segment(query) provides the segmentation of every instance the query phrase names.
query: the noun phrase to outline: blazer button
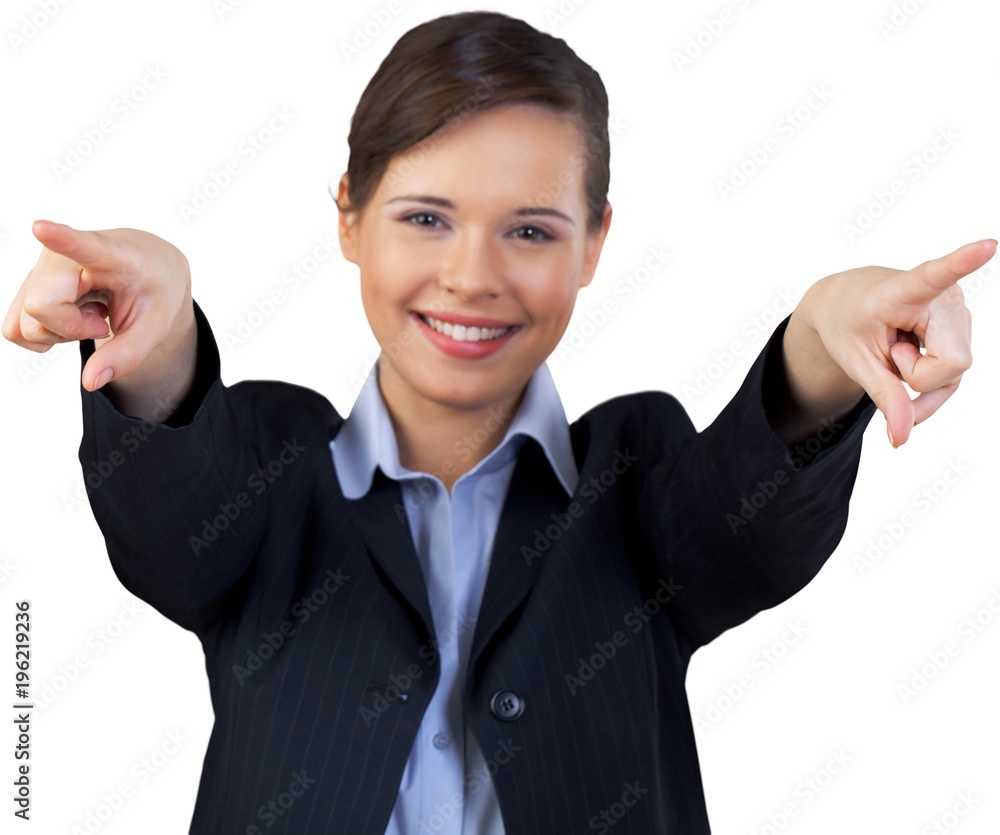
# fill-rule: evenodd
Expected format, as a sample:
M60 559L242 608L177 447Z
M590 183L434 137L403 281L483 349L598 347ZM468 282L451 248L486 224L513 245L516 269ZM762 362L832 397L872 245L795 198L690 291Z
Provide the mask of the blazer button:
M490 706L493 714L497 718L510 721L519 717L524 711L524 699L514 691L508 690L503 690L495 693L491 700Z

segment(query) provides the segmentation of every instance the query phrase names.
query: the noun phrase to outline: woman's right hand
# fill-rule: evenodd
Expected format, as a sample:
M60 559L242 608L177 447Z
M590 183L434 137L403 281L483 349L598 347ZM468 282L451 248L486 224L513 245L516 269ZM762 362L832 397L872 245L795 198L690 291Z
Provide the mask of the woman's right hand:
M44 247L35 266L25 279L3 321L2 334L7 339L32 351L45 352L55 343L94 339L96 348L83 369L81 383L86 390L95 391L114 379L115 384L106 390L118 408L131 415L165 421L189 389L194 378L197 331L192 301L190 272L186 257L175 246L148 232L132 229L83 231L41 219L33 224L32 232Z

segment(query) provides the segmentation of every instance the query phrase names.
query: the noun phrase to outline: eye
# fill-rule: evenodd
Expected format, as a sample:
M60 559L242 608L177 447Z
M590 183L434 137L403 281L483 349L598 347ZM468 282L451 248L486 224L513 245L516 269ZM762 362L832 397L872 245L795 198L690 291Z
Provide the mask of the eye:
M412 223L417 226L429 228L436 228L440 220L437 215L426 212L415 212L400 219L404 222Z
M524 225L515 230L515 233L522 233L517 236L525 240L533 242L540 242L546 240L552 240L555 238L549 233L540 227L531 225Z

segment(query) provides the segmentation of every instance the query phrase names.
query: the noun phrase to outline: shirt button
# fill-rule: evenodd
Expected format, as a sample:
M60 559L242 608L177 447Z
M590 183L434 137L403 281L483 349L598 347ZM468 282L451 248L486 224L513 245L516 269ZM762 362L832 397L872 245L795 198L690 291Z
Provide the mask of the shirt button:
M449 735L445 733L437 733L433 738L433 743L436 748L441 749L445 748L449 745L450 739Z
M505 720L512 720L518 718L524 711L525 706L523 698L515 692L510 690L502 690L493 695L490 705L491 710L495 717Z

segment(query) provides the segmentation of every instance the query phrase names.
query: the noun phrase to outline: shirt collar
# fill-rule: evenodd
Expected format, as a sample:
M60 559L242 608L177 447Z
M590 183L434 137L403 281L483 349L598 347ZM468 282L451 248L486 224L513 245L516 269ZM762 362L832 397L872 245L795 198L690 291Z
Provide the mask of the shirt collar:
M350 413L330 444L336 472L344 496L349 499L361 498L370 489L376 467L381 468L385 475L396 480L421 477L401 465L393 427L378 384L379 365L377 360L372 366ZM568 495L572 496L579 478L572 450L568 422L549 368L544 362L531 377L517 412L508 427L501 444L468 473L495 471L515 457L526 437L532 437L538 442L554 472ZM460 458L462 451L458 450L455 455Z

